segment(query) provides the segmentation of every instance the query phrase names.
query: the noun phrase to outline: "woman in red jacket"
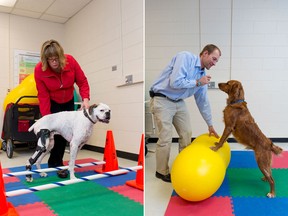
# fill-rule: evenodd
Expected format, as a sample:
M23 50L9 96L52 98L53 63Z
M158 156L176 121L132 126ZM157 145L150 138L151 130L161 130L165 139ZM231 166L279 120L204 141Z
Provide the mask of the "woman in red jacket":
M89 108L90 90L87 79L78 62L70 55L64 53L62 46L56 40L49 40L42 45L41 54L41 61L35 66L34 74L38 96L40 111L42 116L53 113L56 113L62 111L70 111L74 110L74 83L76 83L79 88L79 92L83 102L80 108ZM55 145L51 152L48 162L48 167L52 167L63 166L63 158L67 142L61 135L55 135ZM65 173L61 172L57 173L61 177L67 177L67 170Z

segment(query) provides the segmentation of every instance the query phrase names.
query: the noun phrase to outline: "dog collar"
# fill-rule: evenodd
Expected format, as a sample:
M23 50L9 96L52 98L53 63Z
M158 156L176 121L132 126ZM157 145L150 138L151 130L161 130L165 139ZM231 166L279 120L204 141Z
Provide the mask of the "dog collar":
M85 117L87 117L90 121L91 122L94 124L95 124L97 123L93 121L88 114L85 108L83 108L83 112Z
M234 102L231 102L230 105L234 105L233 104L245 102L245 100L243 99L239 100L238 100Z

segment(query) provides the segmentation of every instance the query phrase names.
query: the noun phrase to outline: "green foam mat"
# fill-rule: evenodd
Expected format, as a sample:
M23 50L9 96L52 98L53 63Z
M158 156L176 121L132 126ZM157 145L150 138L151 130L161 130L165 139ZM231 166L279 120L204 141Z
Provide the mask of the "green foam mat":
M96 183L92 181L87 182L83 182L74 184L36 192L35 194L49 206L51 210L54 210L58 215L62 216L68 216L75 215L80 216L99 215L112 216L119 215L123 216L127 215L143 215L143 206L139 203L133 201L128 198L121 195L112 191L107 188ZM30 183L26 183L28 187L31 187L60 181L56 175L51 177L37 179L37 181Z
M260 179L264 176L258 168L252 169L240 168L230 168L226 170L228 175L230 192L233 197L266 197L266 195L270 190L269 182L265 182ZM287 169L272 169L272 173L275 183L276 197L288 197L288 183L287 185L288 174Z

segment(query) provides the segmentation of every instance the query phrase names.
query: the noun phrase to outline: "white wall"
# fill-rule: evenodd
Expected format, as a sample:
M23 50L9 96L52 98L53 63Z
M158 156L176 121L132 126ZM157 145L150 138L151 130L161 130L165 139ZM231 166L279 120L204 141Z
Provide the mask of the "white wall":
M102 102L108 104L112 110L112 117L109 124L105 124L99 123L95 125L94 132L87 144L103 147L105 146L106 130L112 130L114 136L115 146L117 150L138 154L140 146L141 136L144 130L143 112L143 82L144 78L143 71L144 58L143 51L143 0L94 0L65 24L58 24L17 16L13 16L6 14L0 14L0 33L1 37L0 46L0 62L2 66L0 92L0 100L4 101L7 89L12 85L11 76L13 72L13 50L16 49L35 51L39 52L42 44L45 40L53 38L57 40L63 45L65 52L74 56L81 66L88 78L91 90L91 100L90 104ZM125 75L133 75L134 81L139 83L127 86L122 86L125 82ZM112 71L113 65L117 65L117 71Z
M53 38L57 39L61 43L64 39L64 25L24 17L11 15L3 13L0 13L0 33L1 37L0 44L0 63L1 67L0 80L0 99L1 103L0 126L2 130L3 116L3 111L2 109L4 100L7 94L8 89L13 89L13 76L14 70L13 66L14 54L14 50L23 50L27 51L40 52L41 47L42 43L48 39Z
M263 1L259 0L252 1L244 0L182 0L178 1L168 0L146 0L146 68L145 99L149 101L148 91L154 79L166 65L174 54L181 50L187 50L198 54L206 44L213 43L219 46L222 51L222 56L216 66L207 72L212 75L212 79L217 82L225 82L230 79L239 79L243 84L249 109L262 130L268 137L281 138L288 138L288 133L285 126L288 118L285 112L288 107L288 100L283 99L283 94L288 91L288 87L285 83L288 78L286 71L287 66L288 30L288 13L287 15L288 2L281 0L276 1L270 0ZM226 102L226 95L217 89L208 91L215 127L220 135L223 130L222 111ZM193 129L193 138L207 131L207 127L199 113L193 98L188 98L187 103L191 112L191 121ZM151 130L151 117L146 119L146 129ZM174 137L178 136L174 131Z
M91 88L91 103L95 103L102 102L108 104L112 110L112 115L111 122L107 125L98 123L88 144L99 146L105 146L106 130L112 130L114 138L116 149L127 152L139 154L141 135L144 131L143 112L143 83L121 87L117 86L124 84L125 76L132 74L134 77L134 81L143 81L143 63L144 59L143 50L143 0L96 0L91 2L88 6L69 21L65 26L65 31L66 51L73 54L80 63L88 78ZM117 71L112 71L113 65L117 65Z

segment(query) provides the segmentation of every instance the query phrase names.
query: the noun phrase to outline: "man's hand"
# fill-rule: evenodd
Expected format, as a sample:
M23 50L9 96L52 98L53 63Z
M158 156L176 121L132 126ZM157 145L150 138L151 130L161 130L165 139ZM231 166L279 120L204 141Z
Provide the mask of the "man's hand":
M209 136L213 135L217 138L219 138L219 136L215 130L214 130L213 126L209 126L209 128L208 126Z

